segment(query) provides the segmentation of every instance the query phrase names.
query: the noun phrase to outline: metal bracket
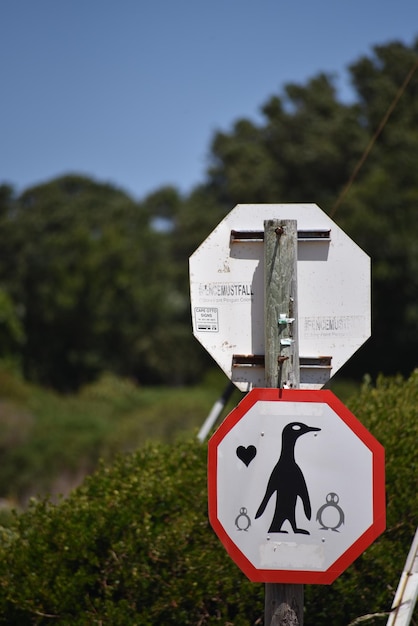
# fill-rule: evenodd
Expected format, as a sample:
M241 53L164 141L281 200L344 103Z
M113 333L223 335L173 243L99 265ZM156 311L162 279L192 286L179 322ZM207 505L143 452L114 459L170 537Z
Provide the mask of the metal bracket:
M300 369L315 369L328 370L332 369L331 363L332 357L330 356L309 357L299 356ZM232 357L232 367L257 367L262 368L265 366L264 355L258 355L250 354L246 355L234 354ZM294 340L284 340L292 342Z
M244 355L234 354L232 357L232 367L253 367L264 368L265 364L265 359L264 355L253 355L255 354L248 355Z
M332 369L331 363L332 357L330 356L320 356L318 357L300 357L299 359L300 369Z
M285 316L287 315L285 314L280 313L279 316L278 325L285 325L293 323L295 320L295 318Z
M284 338L280 339L280 345L283 346L291 346L294 342L296 340L289 338Z
M297 236L298 242L331 242L330 229L313 229L311 230L302 230L297 232ZM256 230L252 231L231 230L230 237L230 243L260 242L264 241L264 231L260 231Z

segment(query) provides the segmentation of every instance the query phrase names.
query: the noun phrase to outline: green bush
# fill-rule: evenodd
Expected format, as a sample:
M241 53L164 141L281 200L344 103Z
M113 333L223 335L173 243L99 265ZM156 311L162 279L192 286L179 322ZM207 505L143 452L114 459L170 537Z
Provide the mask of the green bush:
M9 529L2 551L0 569L0 624L43 624L56 623L74 625L109 624L113 625L158 624L168 625L220 623L251 624L262 614L261 590L247 582L226 555L208 525L205 486L206 450L194 442L184 442L173 446L147 446L136 454L119 459L111 468L104 466L58 507L42 502L33 504L27 513L16 518L16 527ZM249 615L241 610L241 593L247 610L249 597L256 598Z
M321 618L316 624L328 624L344 626L358 615L389 611L417 525L418 500L416 479L417 473L417 460L418 422L417 418L418 396L418 369L405 382L400 376L393 378L378 377L375 387L367 380L359 393L346 402L347 406L385 447L387 514L387 525L385 533L331 586L326 588L310 587L306 590L307 604L317 607L316 617ZM368 620L367 624L386 624L387 616ZM306 620L307 625L314 623L315 610L311 619Z
M219 625L248 626L263 623L264 603L264 585L249 582L229 558L208 524L206 485L206 448L192 440L171 445L147 445L135 454L119 457L111 467L103 465L66 499L56 505L35 501L26 513L16 516L14 523L0 533L0 624L33 625L56 624L72 626L103 625L115 626L154 625ZM418 376L417 371L408 380L379 378L375 386L367 385L347 403L356 415L386 447L387 465L387 531L331 586L305 586L305 626L346 626L361 615L389 610L415 529L417 508L416 463ZM383 624L387 618L368 619L367 624Z

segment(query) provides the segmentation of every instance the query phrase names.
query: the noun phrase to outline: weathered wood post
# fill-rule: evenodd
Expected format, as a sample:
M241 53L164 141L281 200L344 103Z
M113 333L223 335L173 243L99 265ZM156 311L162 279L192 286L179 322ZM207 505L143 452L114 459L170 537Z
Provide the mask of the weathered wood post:
M299 364L297 298L297 220L275 220L264 220L265 314L265 387L285 387L298 388L300 383ZM303 585L270 583L265 584L265 626L303 626Z

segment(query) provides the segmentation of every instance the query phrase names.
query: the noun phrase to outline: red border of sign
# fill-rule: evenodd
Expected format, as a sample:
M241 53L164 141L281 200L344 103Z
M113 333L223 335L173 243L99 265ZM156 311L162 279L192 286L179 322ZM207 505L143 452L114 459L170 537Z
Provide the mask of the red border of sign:
M210 523L231 558L252 582L303 584L331 584L386 528L385 469L384 448L365 427L330 390L296 390L268 388L254 388L243 399L228 415L208 442L208 499ZM268 401L309 402L327 403L372 452L373 490L373 523L326 571L306 571L257 569L240 550L222 526L217 516L217 448L227 433L231 430L256 402L261 400Z

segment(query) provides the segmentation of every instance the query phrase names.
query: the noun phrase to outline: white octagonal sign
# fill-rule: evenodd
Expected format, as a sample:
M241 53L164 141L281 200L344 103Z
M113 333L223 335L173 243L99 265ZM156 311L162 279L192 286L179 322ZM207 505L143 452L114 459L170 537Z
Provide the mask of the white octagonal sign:
M249 204L236 206L220 223L190 258L190 287L193 333L236 386L243 391L265 385L264 368L260 359L265 354L264 343L264 256L263 241L259 234L264 230L264 220L287 219L297 220L298 238L297 281L298 330L300 363L300 388L320 389L370 336L370 259L316 204ZM236 355L256 357L253 362L237 359Z
M366 549L385 528L385 501L384 448L330 391L258 389L252 390L227 417L209 441L208 466L209 515L212 526L233 560L253 582L331 583Z

